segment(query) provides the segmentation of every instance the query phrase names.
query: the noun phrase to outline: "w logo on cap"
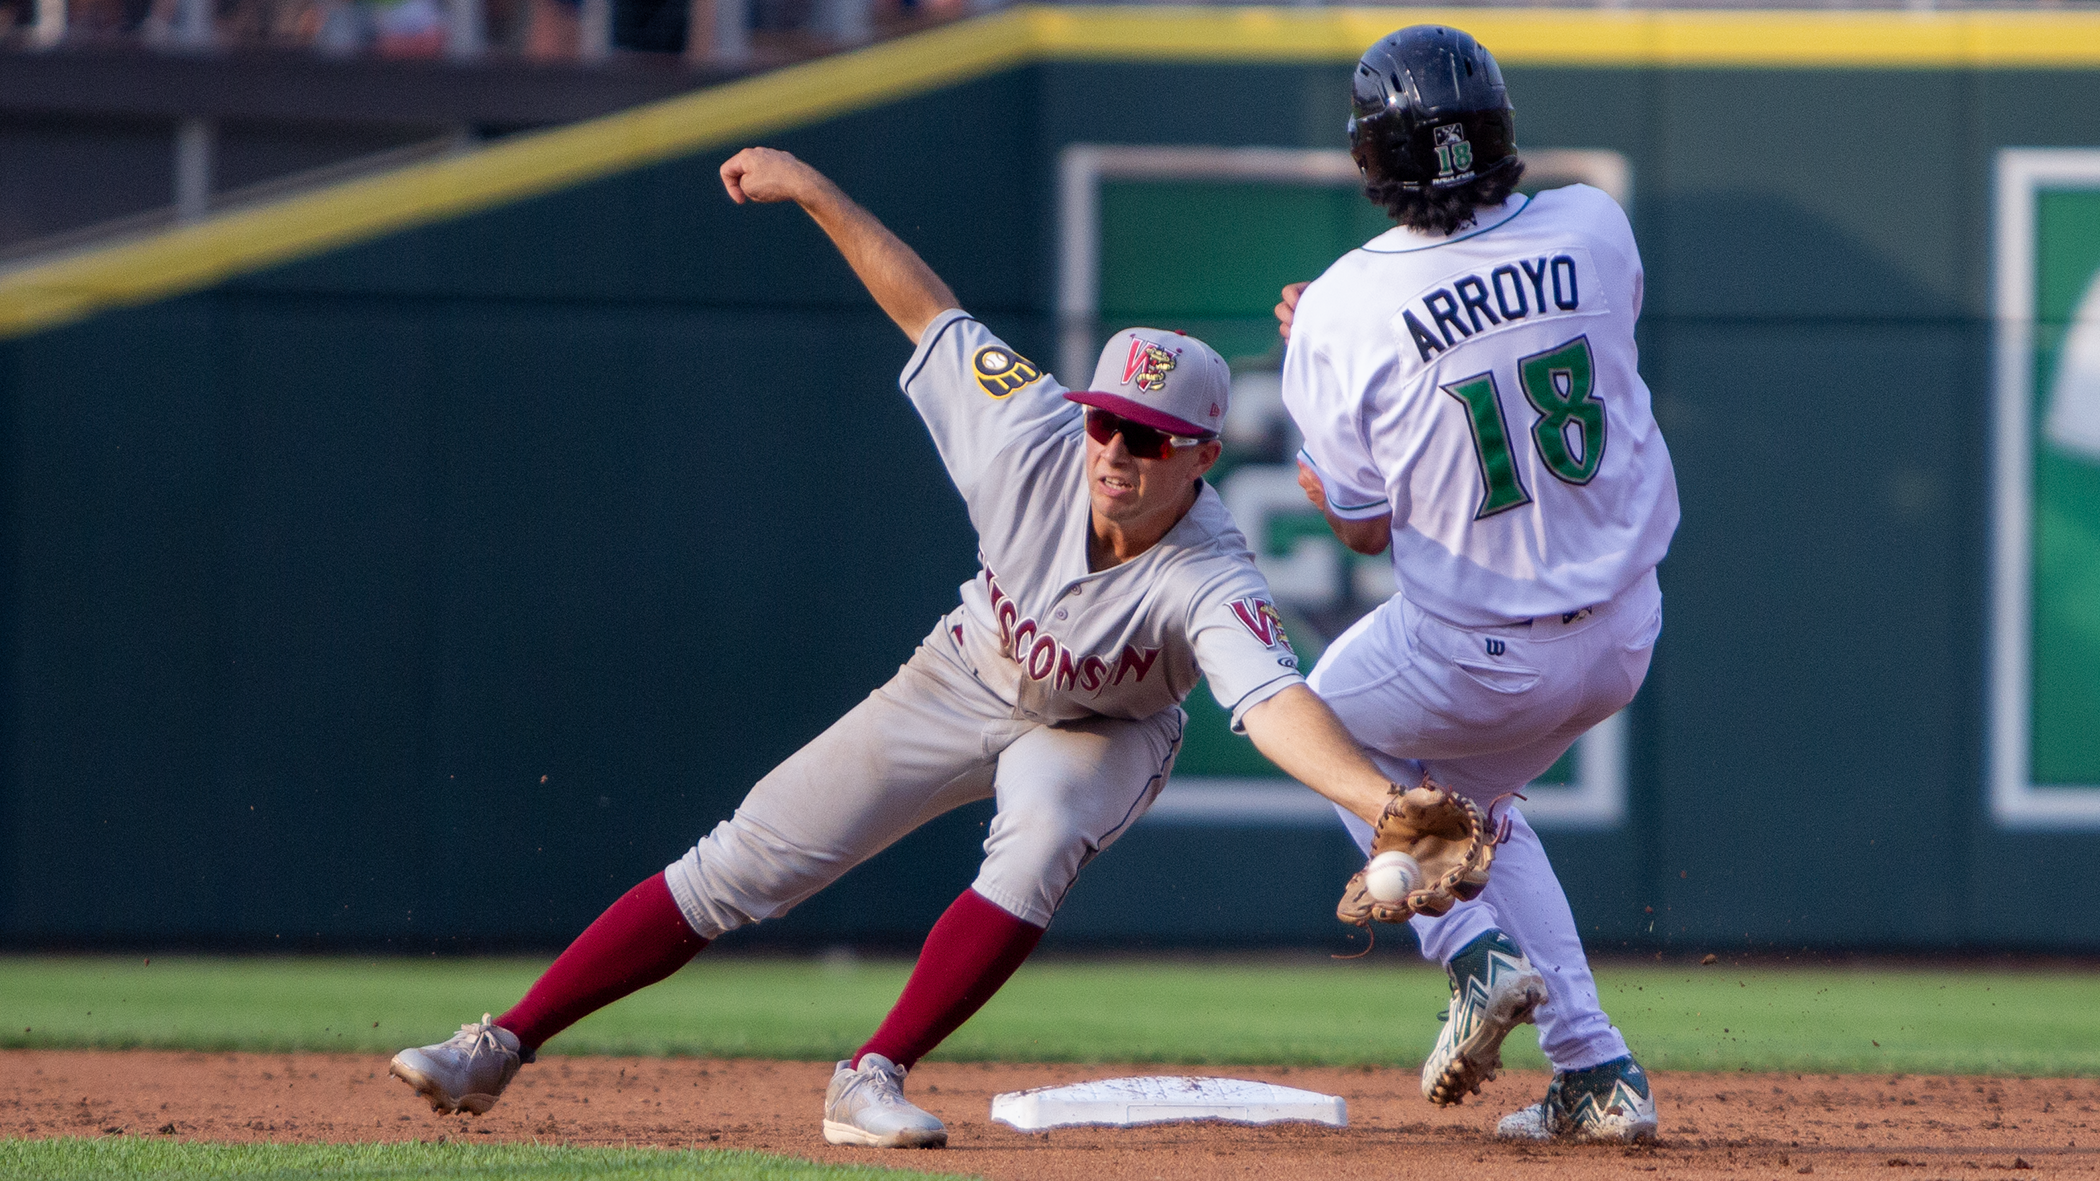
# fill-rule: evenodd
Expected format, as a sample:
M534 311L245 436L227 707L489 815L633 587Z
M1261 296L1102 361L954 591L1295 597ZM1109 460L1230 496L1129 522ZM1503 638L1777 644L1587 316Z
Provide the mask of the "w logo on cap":
M1133 336L1122 379L1123 384L1135 384L1141 391L1156 392L1164 388L1167 373L1175 368L1178 350L1172 352L1152 342Z

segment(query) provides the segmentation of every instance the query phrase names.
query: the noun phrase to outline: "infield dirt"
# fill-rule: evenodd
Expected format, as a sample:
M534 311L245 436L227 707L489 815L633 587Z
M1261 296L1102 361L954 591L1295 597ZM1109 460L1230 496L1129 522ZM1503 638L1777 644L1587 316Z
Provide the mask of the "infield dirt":
M1217 1068L926 1063L912 1073L907 1093L949 1124L952 1145L943 1151L883 1152L829 1147L817 1130L830 1063L700 1059L549 1057L523 1071L500 1105L487 1116L438 1116L387 1073L383 1056L150 1052L0 1051L0 1136L150 1136L229 1141L373 1141L472 1137L585 1145L746 1148L810 1159L1009 1179L1388 1178L1511 1176L1570 1181L1602 1177L1796 1176L1971 1177L2006 1169L2069 1175L2100 1172L2100 1080L1658 1072L1663 1135L1655 1148L1508 1145L1490 1138L1495 1117L1540 1095L1545 1076L1511 1071L1463 1107L1439 1111L1422 1101L1413 1070L1262 1067ZM1157 1073L1210 1074L1275 1081L1347 1098L1350 1127L1191 1125L1021 1133L988 1120L990 1097L999 1092L1086 1079Z

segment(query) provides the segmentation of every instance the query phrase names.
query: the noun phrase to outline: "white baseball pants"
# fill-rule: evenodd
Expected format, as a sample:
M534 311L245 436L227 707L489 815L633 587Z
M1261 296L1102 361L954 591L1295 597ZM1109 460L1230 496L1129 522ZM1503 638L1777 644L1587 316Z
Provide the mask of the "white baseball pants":
M1444 622L1396 596L1351 627L1326 650L1307 680L1391 778L1407 786L1425 776L1487 808L1502 794L1520 790L1553 764L1582 734L1629 703L1646 675L1661 622L1661 593L1652 571L1615 599L1571 620L1549 617L1511 626L1468 628ZM1549 1001L1537 1013L1541 1048L1556 1070L1579 1070L1627 1054L1627 1044L1602 1010L1569 904L1535 833L1517 812L1482 896L1437 918L1417 917L1410 922L1426 958L1443 964L1485 930L1499 929L1510 937L1545 978ZM1351 813L1338 809L1351 834L1368 855L1372 828Z
M1025 921L1046 928L1082 867L1132 825L1157 797L1178 751L1185 717L1177 707L1137 721L1100 717L1053 725L1022 719L954 657L945 630L938 626L896 676L761 780L734 813L664 872L673 897L695 932L708 940L748 923L780 916L920 825L960 804L997 798L975 891Z

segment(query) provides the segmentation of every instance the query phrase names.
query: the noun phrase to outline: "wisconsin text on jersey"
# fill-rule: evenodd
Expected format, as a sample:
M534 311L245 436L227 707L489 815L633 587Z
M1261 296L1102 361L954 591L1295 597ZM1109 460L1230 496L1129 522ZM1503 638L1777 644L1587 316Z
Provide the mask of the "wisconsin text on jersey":
M1052 681L1055 689L1094 692L1123 683L1126 677L1142 683L1162 652L1161 648L1126 645L1113 661L1091 654L1077 658L1058 638L1044 631L1036 619L1020 619L1018 606L1002 589L988 567L982 573L999 626L1000 651L1034 681ZM1278 609L1265 599L1247 597L1229 603L1232 613L1245 629L1266 647L1286 649L1286 656L1277 662L1285 668L1297 667ZM959 643L961 626L953 628Z
M1584 276L1595 276L1595 266L1585 247L1571 247L1549 254L1509 259L1491 267L1477 268L1445 277L1409 301L1399 317L1424 364L1471 338L1493 333L1498 328L1557 316L1601 314L1608 311L1598 284L1583 282Z
M1042 631L1037 619L1020 619L1016 602L1003 591L988 565L982 572L998 623L1001 653L1018 664L1033 681L1054 680L1054 687L1061 691L1076 687L1085 692L1097 692L1102 688L1121 684L1127 675L1142 682L1162 652L1160 648L1125 645L1121 654L1112 662L1092 653L1075 660L1073 653L1056 637Z

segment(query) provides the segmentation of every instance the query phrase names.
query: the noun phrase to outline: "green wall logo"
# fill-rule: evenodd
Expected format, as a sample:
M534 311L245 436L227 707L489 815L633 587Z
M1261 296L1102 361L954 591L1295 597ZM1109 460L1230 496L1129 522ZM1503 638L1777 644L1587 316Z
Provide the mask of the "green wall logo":
M1997 167L1995 308L1996 312L1990 795L1993 818L2006 827L2034 829L2100 829L2100 149L2060 150L2009 149L2000 153Z

